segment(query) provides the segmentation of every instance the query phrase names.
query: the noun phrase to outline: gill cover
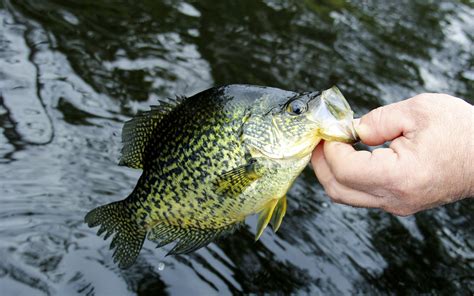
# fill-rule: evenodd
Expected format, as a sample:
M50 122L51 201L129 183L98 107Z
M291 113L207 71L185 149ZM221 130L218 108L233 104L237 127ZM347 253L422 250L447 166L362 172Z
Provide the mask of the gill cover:
M249 117L246 121L243 128L243 138L245 143L249 145L255 157L257 153L266 157L274 159L284 159L300 157L307 155L316 145L319 140L317 133L316 135L317 124L304 115L311 111L309 101L318 99L319 93L302 93L304 94L291 93L291 96L280 97L262 96L252 107Z

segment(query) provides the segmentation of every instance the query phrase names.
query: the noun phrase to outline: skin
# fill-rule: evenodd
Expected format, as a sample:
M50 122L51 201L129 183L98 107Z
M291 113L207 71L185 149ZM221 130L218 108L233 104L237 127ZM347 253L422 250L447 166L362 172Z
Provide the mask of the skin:
M362 142L371 146L375 146L390 142L389 148L377 148L372 151L356 151L351 145L337 142L326 142L317 146L313 153L311 161L317 177L329 196L334 202L358 207L379 208L396 215L405 216L424 210L465 198L474 196L474 106L458 98L449 95L425 93L403 101L375 109L354 122L357 131Z

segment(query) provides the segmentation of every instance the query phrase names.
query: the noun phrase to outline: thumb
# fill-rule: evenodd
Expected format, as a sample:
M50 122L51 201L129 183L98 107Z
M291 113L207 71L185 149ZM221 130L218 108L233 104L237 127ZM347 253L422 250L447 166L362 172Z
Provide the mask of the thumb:
M371 111L354 122L355 128L362 142L368 145L374 146L383 144L388 141L391 141L407 132L409 130L410 122L409 114L408 110L405 110L403 102L400 102L380 107Z

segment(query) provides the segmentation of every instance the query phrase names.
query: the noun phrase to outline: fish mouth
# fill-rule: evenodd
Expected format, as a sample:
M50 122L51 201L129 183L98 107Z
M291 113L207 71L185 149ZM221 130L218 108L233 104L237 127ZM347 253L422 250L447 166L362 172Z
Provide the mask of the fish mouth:
M353 120L350 127L350 131L352 138L353 142L355 143L360 141L360 138L357 132L354 124L354 120Z
M335 141L347 143L355 143L361 140L360 139L355 129L353 121L351 119L351 123L347 123L335 122L334 124L321 128L319 132L321 138L327 141Z
M323 140L328 141L334 141L352 144L359 142L360 140L359 136L356 131L353 122L350 122L352 123L346 125L338 126L334 129L329 128L323 129L321 130L320 135ZM332 131L336 129L335 133Z
M309 103L313 110L310 115L312 120L319 125L318 133L321 138L328 141L336 141L348 143L354 143L360 140L354 126L353 116L354 114L347 101L337 87L333 86L332 88L323 91L318 98L320 100L315 100Z

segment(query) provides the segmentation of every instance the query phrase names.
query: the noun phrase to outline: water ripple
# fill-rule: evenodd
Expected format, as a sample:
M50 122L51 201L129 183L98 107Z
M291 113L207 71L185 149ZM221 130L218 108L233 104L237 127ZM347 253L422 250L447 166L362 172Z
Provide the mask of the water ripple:
M0 3L0 203L0 289L6 295L70 295L197 294L201 295L262 293L281 294L365 295L426 293L458 295L474 291L474 210L472 202L465 201L405 218L397 218L377 210L358 209L330 203L311 170L305 170L288 194L288 212L278 233L265 232L260 241L254 242L256 217L250 217L246 225L236 233L190 255L164 257L169 248L157 249L147 241L136 264L122 271L113 263L108 241L104 241L83 223L84 214L93 207L128 196L140 174L137 170L117 166L121 145L120 131L124 121L160 98L192 93L216 84L243 83L270 85L288 89L313 90L337 84L350 99L358 115L379 105L393 102L422 91L445 91L472 100L473 30L474 8L466 1L403 1L395 3L375 1L292 1L276 0L254 1L145 1L119 5L107 0L71 2L21 0Z

